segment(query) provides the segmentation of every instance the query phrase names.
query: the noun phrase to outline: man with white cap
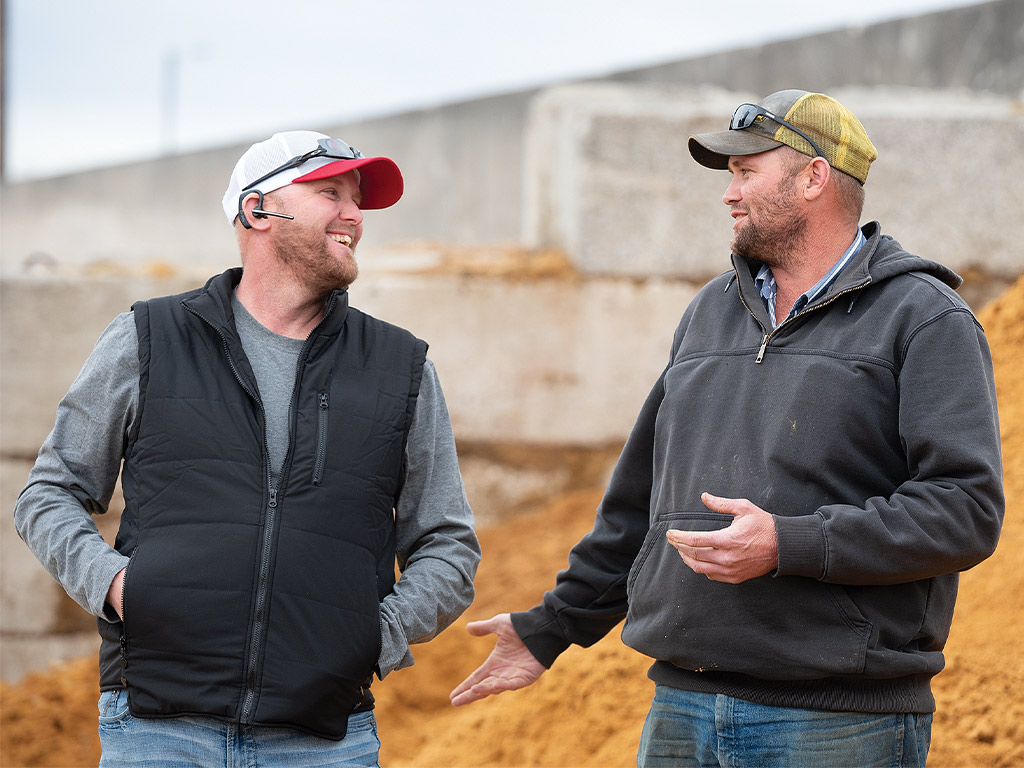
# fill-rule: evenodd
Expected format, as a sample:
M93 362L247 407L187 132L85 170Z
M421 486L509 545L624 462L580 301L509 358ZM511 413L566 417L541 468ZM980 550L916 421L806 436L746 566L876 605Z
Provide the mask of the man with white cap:
M379 747L370 681L413 663L409 645L434 637L470 604L480 551L462 484L448 412L425 341L349 306L348 287L358 274L354 253L363 231L363 210L390 207L403 195L402 173L390 158L363 156L344 142L315 132L295 130L255 144L238 160L222 202L235 229L242 263L187 294L139 302L109 325L66 397L14 511L19 534L73 598L98 617L100 635L100 732L104 766L134 766L153 759L162 765L377 765ZM115 545L105 544L89 514L105 512L120 470L125 504Z
M571 551L569 565L539 607L469 624L472 634L498 634L496 650L451 696L455 706L530 684L571 644L591 645L625 618L622 641L655 660L648 674L657 686L639 743L638 766L925 766L934 704L929 680L942 669L959 573L989 556L997 544L1004 510L997 411L991 360L982 328L955 290L961 279L945 267L908 253L874 221L860 226L864 182L876 152L862 124L844 105L824 94L786 89L736 109L727 130L689 137L689 149L697 163L732 173L723 199L733 219L732 269L705 285L687 309L675 333L668 364L646 400L601 502L593 530Z

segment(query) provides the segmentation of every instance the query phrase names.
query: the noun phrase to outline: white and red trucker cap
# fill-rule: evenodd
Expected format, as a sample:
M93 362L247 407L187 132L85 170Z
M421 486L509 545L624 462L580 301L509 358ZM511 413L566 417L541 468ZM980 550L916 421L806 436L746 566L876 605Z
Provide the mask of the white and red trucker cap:
M351 159L341 159L325 156L313 157L294 167L286 168L252 185L254 181L297 158L318 148L320 139L331 139L328 135L313 131L289 131L276 133L268 139L254 144L239 158L233 170L222 200L222 206L229 222L233 222L239 210L239 199L243 192L259 191L265 194L288 184L326 178L358 169L362 196L361 209L381 209L391 206L401 198L404 190L403 177L396 163L387 157L355 157ZM334 139L335 143L347 146L344 142Z

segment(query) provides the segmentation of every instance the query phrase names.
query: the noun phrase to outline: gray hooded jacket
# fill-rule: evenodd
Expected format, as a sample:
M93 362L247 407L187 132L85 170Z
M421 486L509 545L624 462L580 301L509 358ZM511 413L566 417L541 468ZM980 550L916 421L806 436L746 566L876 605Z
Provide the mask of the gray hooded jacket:
M625 617L624 642L657 660L650 677L681 689L722 693L770 705L867 712L926 712L935 708L928 680L941 669L957 588L957 573L985 559L996 547L1003 513L999 432L990 353L981 326L954 290L961 280L945 267L909 254L871 222L863 228L867 241L829 291L774 329L752 280L758 265L734 256L734 270L710 282L689 305L674 336L670 362L647 398L599 509L595 527L570 554L570 565L539 607L513 616L515 627L532 652L547 666L572 642L589 646ZM667 529L710 530L727 527L733 518L706 509L699 500L701 492L748 500L773 514L777 530L777 571L735 586L711 581L690 571L664 537Z

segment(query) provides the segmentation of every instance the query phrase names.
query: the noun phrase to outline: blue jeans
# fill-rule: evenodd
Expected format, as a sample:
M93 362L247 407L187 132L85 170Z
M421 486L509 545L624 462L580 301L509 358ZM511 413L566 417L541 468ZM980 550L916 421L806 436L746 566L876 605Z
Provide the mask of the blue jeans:
M745 766L761 768L855 768L859 766L890 766L894 768L924 768L930 742L932 714L872 714L795 709L761 705L722 695L695 693L658 685L642 732L637 759L638 768L693 766L740 768Z
M378 766L379 742L375 717L371 711L350 715L347 736L341 741L333 741L285 728L241 726L207 717L187 716L166 719L134 718L128 710L128 697L125 688L102 692L99 701L99 732L102 750L100 768L135 768L147 766L154 768L214 767L233 768L357 766Z

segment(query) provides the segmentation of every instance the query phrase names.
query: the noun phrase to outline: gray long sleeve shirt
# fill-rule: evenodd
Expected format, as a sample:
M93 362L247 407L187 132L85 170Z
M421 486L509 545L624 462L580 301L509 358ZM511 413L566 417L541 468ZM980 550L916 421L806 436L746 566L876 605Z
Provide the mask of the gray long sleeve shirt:
M59 405L55 426L43 445L14 511L17 530L36 556L73 599L92 614L103 617L106 593L113 578L129 561L104 541L90 515L105 512L113 495L128 434L137 412L139 393L138 339L133 314L120 314L102 334L82 370ZM397 557L402 576L381 605L382 646L378 665L381 676L414 663L409 645L429 640L456 619L473 600L473 580L481 554L460 474L449 415L434 365L427 359L406 448L407 475L396 505Z

